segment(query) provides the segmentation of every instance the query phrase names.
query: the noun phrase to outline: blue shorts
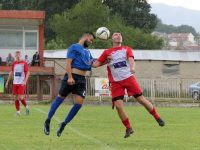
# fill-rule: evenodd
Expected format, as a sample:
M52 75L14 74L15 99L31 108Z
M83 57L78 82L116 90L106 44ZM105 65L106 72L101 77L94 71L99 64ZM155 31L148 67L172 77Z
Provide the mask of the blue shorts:
M68 76L69 75L65 74L64 78L63 78L61 86L59 91L59 95L63 97L67 97L70 93L78 95L82 97L83 98L85 98L86 90L86 81L85 76L74 74L72 74L74 81L75 79L75 83L74 85L70 85L67 83L68 77Z

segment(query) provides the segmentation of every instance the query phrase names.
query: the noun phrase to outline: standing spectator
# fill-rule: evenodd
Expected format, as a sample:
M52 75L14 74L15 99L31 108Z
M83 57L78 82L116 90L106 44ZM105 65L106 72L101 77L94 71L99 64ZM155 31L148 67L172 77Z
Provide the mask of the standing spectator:
M32 66L40 66L40 57L38 52L36 52L33 56L32 62Z
M27 64L30 65L30 62L28 58L28 55L25 55L25 59L24 59Z
M9 53L6 59L6 62L7 66L12 66L10 65L14 62L14 58L11 53Z

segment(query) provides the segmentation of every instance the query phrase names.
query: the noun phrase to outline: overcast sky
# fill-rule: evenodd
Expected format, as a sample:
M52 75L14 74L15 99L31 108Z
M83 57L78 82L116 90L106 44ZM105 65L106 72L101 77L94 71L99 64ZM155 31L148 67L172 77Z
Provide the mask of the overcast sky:
M187 8L195 10L200 10L200 0L146 0L150 3L162 3L173 6L178 6Z

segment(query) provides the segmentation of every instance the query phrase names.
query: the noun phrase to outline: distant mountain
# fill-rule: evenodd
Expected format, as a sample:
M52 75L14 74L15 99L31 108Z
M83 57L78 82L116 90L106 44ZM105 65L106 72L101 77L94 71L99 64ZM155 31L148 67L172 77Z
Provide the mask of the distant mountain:
M176 26L183 25L189 25L195 28L197 32L200 32L200 11L193 10L181 7L179 7L171 6L159 3L153 3L151 4L152 10L151 12L155 14L161 19L164 24L171 24Z

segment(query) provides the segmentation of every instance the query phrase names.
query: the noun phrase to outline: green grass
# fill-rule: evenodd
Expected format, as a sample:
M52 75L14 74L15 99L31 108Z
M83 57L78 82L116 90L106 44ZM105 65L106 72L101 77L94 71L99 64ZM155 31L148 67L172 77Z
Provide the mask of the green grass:
M200 138L200 108L158 108L159 113L162 115L166 122L166 127L160 128L152 117L146 112L144 108L131 106L125 107L135 130L135 133L130 138L124 139L124 129L115 111L108 106L84 106L76 117L65 129L61 137L59 139L56 135L56 131L58 127L58 122L55 120L60 120L64 119L71 106L62 105L58 110L56 114L56 118L51 121L51 133L49 137L43 134L43 123L47 115L45 114L48 110L50 106L48 105L35 105L31 106L31 112L30 116L26 116L23 114L19 117L15 117L15 110L13 105L0 105L0 149L3 150L99 150L103 149L124 150L192 150L199 150L200 146L199 142ZM25 110L22 108L21 113Z

